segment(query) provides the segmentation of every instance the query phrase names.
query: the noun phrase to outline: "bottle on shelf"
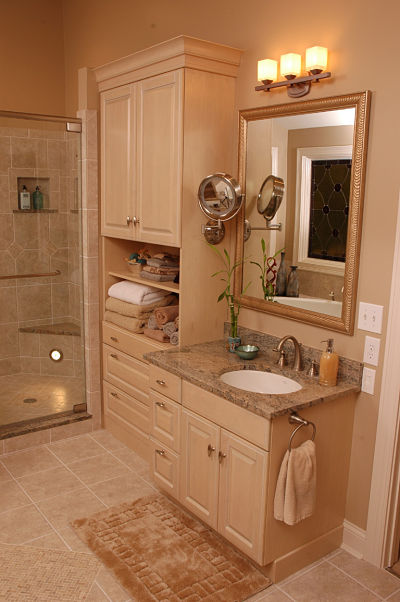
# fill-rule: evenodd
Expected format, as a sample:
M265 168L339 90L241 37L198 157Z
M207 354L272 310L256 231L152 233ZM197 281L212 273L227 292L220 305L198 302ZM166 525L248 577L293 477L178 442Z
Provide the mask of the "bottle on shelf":
M37 210L43 209L43 195L41 191L39 186L36 186L36 189L32 196L33 198L33 207L36 211Z
M22 190L19 194L19 209L24 210L29 210L31 207L31 203L30 194L25 185L23 185Z

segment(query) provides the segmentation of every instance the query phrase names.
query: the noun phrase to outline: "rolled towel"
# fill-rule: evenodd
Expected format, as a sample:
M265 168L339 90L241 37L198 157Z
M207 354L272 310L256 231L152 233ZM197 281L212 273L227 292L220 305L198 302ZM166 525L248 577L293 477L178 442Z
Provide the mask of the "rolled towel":
M149 318L148 321L147 328L153 330L159 329L154 313L152 313Z
M170 321L172 322L167 322L167 323L163 325L162 329L165 334L170 337L177 329L174 321Z
M148 318L156 308L170 305L176 302L176 296L170 294L151 304L142 305L138 305L117 299L113 297L108 297L105 305L106 309L129 317Z
M147 320L140 318L128 317L112 311L105 311L104 320L117 325L131 332L136 333L142 333Z
M179 330L179 316L180 315L176 316L175 320L174 320L176 327L177 330Z
M155 330L147 328L144 328L144 334L149 337L153 339L157 340L161 342L169 342L169 337L161 330Z
M176 331L170 336L170 343L173 345L178 345L179 343L179 333L180 332Z
M154 313L156 317L157 323L160 328L168 322L174 321L177 316L178 316L179 312L179 305L176 305L163 308L157 308Z
M109 296L120 300L138 305L147 305L158 301L169 294L169 291L165 291L157 288L129 281L123 280L112 285L108 290L108 294Z

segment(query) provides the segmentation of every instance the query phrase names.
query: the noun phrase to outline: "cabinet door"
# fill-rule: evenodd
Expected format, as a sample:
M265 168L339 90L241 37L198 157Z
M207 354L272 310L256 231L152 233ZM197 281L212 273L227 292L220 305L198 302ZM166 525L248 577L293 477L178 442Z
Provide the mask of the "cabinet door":
M250 557L262 565L263 544L265 529L265 514L267 469L268 453L240 438L222 429L221 430L220 454L225 454L220 459L220 470L218 530L222 535Z
M180 501L192 512L214 528L217 528L218 480L219 465L218 460L218 454L219 428L210 422L182 409L182 437Z
M133 219L134 213L134 193L133 186L135 154L134 150L135 110L135 87L130 85L103 92L101 96L101 174L102 234L122 238L133 238L133 226L127 218Z
M180 246L180 221L182 174L183 98L183 76L182 69L146 79L138 83L137 144L137 211L139 222L136 227L136 237L142 241L176 246Z

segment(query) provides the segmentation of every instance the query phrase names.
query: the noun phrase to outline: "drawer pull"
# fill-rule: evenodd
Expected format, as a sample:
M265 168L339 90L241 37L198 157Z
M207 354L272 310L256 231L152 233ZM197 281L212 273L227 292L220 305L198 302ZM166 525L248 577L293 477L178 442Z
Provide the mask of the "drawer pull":
M165 407L165 403L163 402L156 401L155 404L160 407L163 408L161 407Z
M217 449L216 448L210 444L208 444L207 453L208 451L208 456L210 457L212 453L213 452Z
M117 359L118 359L118 356L116 354L112 353L110 354L112 358Z
M110 339L114 342L118 342L118 338L114 336L110 336Z
M161 456L165 456L166 454L165 450L161 449L155 449L156 453L160 455Z
M222 463L223 459L226 458L227 455L224 453L220 451L219 452L218 454L219 458L219 462Z
M166 384L167 383L163 380L157 379L156 382L158 384L161 386L165 386Z
M118 394L114 392L111 392L111 395L116 398L118 398Z

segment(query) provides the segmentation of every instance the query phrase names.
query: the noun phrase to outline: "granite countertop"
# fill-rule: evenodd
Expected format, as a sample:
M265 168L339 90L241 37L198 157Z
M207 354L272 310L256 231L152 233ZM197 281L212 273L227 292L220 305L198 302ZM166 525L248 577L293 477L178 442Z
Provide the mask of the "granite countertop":
M166 351L152 352L144 356L147 361L201 388L217 395L252 412L269 419L294 411L300 410L323 402L332 400L344 394L356 393L360 391L360 375L358 369L362 365L354 361L355 369L339 370L338 384L334 387L318 385L318 378L308 377L306 371L296 372L287 367L282 370L276 364L277 355L270 350L260 350L256 359L250 360L242 360L235 353L231 353L226 350L225 341L214 341ZM302 389L296 392L285 394L263 394L250 392L230 386L222 382L219 377L225 372L239 369L261 370L283 375L296 381L302 385ZM344 364L351 364L351 360L344 360Z

